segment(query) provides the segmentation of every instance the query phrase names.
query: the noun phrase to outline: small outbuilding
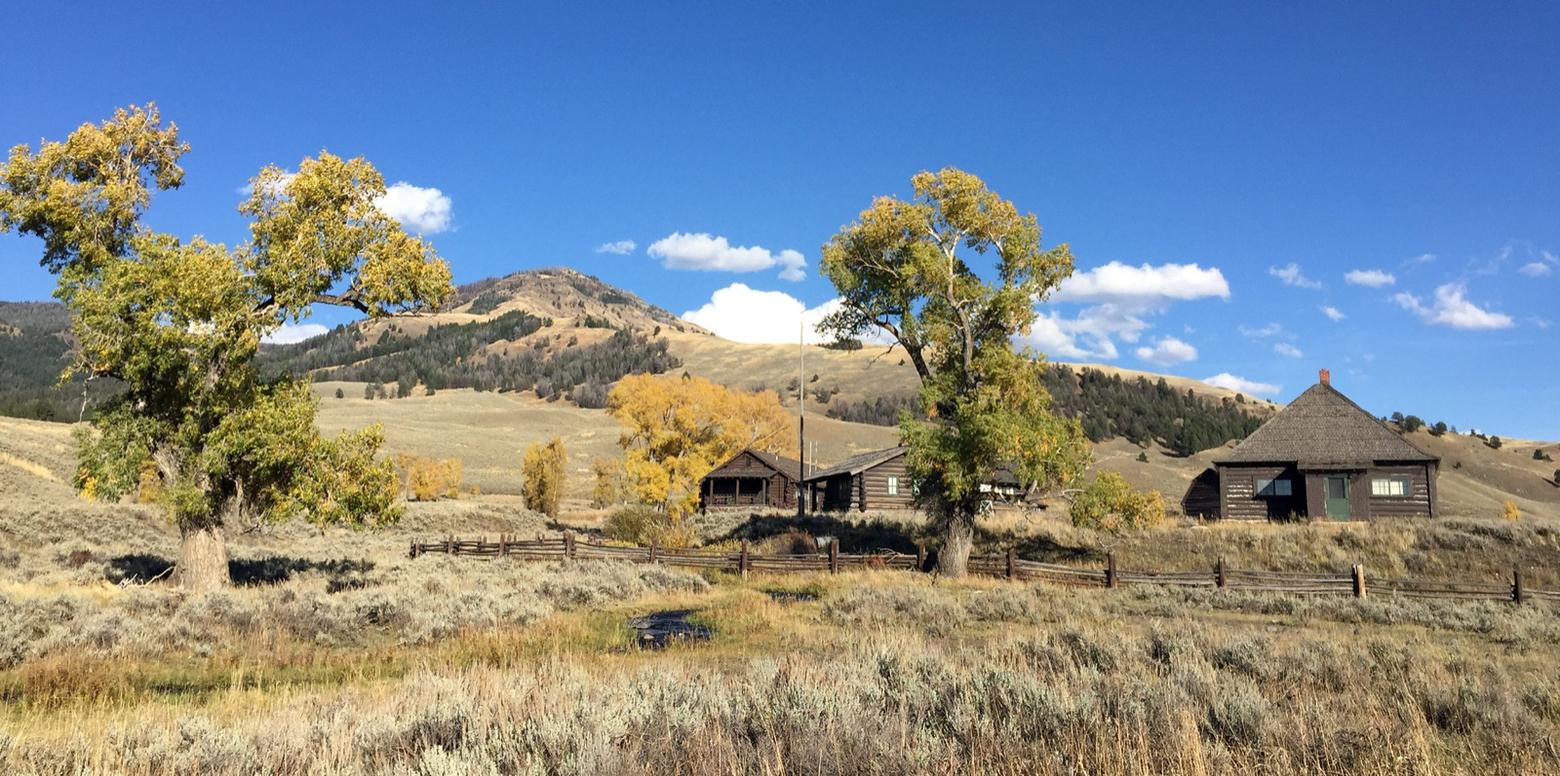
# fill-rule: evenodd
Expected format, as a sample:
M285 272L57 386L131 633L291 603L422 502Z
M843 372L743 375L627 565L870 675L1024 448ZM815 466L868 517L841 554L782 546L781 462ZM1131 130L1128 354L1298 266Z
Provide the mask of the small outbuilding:
M1225 519L1280 519L1292 517L1338 520L1366 520L1378 517L1434 517L1437 513L1436 479L1440 460L1417 447L1392 428L1354 403L1331 385L1329 372L1323 369L1316 383L1215 462L1218 487L1218 515ZM1189 492L1185 503L1197 502L1211 508L1210 500ZM1193 483L1193 489L1205 493L1209 480L1204 476Z
M801 488L801 464L797 461L762 451L746 449L712 471L703 478L700 485L700 510L735 508L769 507L795 509Z
M854 511L908 509L914 508L914 496L906 467L906 447L895 447L856 455L806 478L811 511Z

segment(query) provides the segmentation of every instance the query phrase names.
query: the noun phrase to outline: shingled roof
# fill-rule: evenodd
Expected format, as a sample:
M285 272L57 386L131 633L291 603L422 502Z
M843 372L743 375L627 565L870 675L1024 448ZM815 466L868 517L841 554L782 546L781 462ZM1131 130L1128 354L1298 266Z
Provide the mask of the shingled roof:
M1313 385L1224 456L1217 459L1217 463L1298 463L1304 466L1368 465L1375 462L1435 461L1439 459L1420 449L1324 381Z
M751 454L776 471L784 474L793 480L800 480L801 462L768 452L749 449L744 451Z
M904 447L895 447L887 449L867 452L848 458L833 466L819 471L807 477L807 481L811 481L841 474L855 475L905 453L908 449Z

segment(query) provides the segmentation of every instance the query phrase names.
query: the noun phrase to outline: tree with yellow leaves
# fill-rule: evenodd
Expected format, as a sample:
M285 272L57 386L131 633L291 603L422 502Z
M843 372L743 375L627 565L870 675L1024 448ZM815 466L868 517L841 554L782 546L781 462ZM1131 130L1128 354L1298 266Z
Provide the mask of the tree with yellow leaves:
M737 392L701 377L664 378L642 373L621 378L608 395L608 412L625 427L618 442L625 452L624 469L638 499L675 515L686 514L697 505L699 480L713 468L746 448L794 456L798 444L792 422L773 391Z
M563 441L560 437L555 437L547 443L533 442L525 451L522 462L522 493L526 507L555 519L559 516L567 459Z

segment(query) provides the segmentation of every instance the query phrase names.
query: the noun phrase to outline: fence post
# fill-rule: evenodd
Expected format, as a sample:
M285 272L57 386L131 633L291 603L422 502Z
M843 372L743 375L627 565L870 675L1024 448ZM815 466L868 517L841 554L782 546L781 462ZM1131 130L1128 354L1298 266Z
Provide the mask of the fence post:
M1215 572L1217 589L1224 589L1227 585L1225 557L1221 556L1218 558Z
M415 559L418 555L418 548L417 544L414 539L410 544L409 557Z
M1006 550L1005 569L1006 577L1012 580L1016 575L1016 550L1011 546Z
M1354 564L1351 569L1351 577L1354 598L1362 598L1366 597L1365 571L1362 564Z
M1107 554L1106 579L1106 588L1114 588L1117 586L1116 571L1116 564L1114 554L1115 553L1111 552Z
M750 561L749 556L749 541L745 539L742 541L739 558L739 572L741 576L746 577L748 573Z
M508 534L501 534L499 540L499 556L507 556L508 552Z
M575 559L576 553L575 545L576 541L573 532L569 532L564 535L565 543L565 559L571 561Z
M917 571L922 571L925 569L926 561L926 553L924 545L918 543L916 546L917 553L916 568Z
M649 558L648 562L654 565L657 561L658 540L652 539L649 548Z
M455 554L455 552L452 535L447 534L444 549L445 554Z
M829 548L829 569L831 574L839 574L839 569L838 544L839 544L838 537L830 541Z
M1513 566L1513 603L1520 604L1524 603L1525 597L1520 566Z

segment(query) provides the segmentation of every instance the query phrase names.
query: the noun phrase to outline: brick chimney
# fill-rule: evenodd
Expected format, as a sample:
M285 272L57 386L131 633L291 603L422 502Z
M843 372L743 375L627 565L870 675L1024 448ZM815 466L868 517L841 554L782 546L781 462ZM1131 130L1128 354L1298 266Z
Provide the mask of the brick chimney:
M1326 385L1330 385L1330 370L1323 368L1319 370L1319 383Z

